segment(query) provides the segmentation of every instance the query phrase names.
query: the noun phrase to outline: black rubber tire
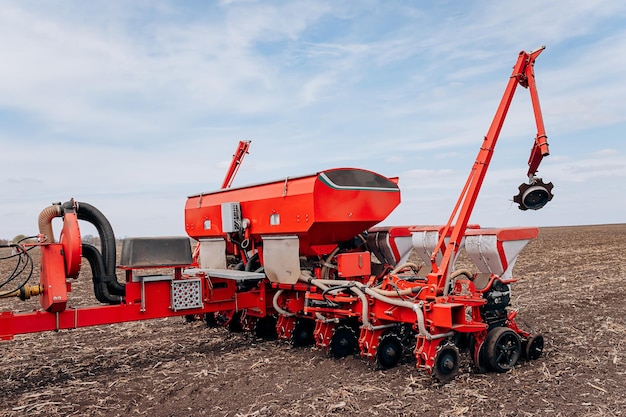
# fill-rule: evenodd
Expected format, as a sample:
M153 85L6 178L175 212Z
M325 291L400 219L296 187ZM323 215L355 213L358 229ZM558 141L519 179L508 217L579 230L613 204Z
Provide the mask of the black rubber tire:
M460 364L460 357L458 349L454 345L444 342L438 349L432 371L432 376L442 383L447 383L454 379L458 373Z
M389 333L382 336L380 339L376 353L376 364L381 369L389 369L395 367L401 359L403 354L403 349L400 337L394 333Z
M476 338L472 336L469 343L469 348L470 354L477 372L483 374L489 372L489 361L487 357L486 350L486 340L479 344L476 340Z
M485 342L487 355L491 369L497 372L503 373L508 371L515 366L521 355L521 341L517 333L507 327L497 327L490 331Z
M313 345L315 342L314 336L315 324L315 320L305 319L300 318L296 322L292 333L291 340L292 346L297 347L304 347Z
M276 316L272 315L267 315L267 316L257 319L254 328L255 336L261 339L266 340L276 340L278 337L277 329L276 328L277 320Z
M329 352L332 357L338 358L342 358L354 353L358 343L354 330L348 326L338 326L335 330L331 338L329 348Z
M544 345L544 337L540 334L536 334L530 336L524 344L524 358L527 360L535 360L541 357L543 353Z

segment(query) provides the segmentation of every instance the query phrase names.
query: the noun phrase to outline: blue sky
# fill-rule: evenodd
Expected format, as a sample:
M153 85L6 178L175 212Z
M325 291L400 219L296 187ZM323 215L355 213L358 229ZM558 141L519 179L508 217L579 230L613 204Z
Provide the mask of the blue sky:
M521 4L497 1L284 1L175 2L171 1L25 1L0 1L0 49L4 52L0 69L0 237L37 233L37 216L49 203L74 199L95 205L108 217L118 236L184 235L184 206L187 195L218 189L239 139L252 140L251 150L235 180L235 186L312 173L333 167L359 167L399 178L403 202L384 224L437 224L446 222L489 126L519 51L547 46L534 67L551 151L538 174L554 184L555 199L539 212L522 212L510 201L525 178L526 164L536 130L527 90L518 89L471 221L486 226L550 226L625 222L626 145L623 139L626 126L626 4L612 0L587 2L529 0Z

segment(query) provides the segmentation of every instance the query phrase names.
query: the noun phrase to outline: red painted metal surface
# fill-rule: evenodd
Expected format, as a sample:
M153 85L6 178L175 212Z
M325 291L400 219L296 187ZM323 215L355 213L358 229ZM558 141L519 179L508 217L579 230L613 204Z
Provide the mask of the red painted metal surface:
M352 253L337 254L337 264L338 276L342 278L348 278L368 276L371 274L371 259L370 252L350 252Z
M212 313L224 310L252 309L264 316L268 313L267 300L272 298L267 292L266 286L262 286L259 290L242 293L237 293L234 281L230 280L204 277L203 307L173 311L171 307L171 281L164 281L145 282L143 293L140 282L126 282L126 303L119 305L102 305L90 307L69 307L54 298L64 295L67 303L67 295L65 291L65 279L62 275L44 274L44 284L50 284L44 293L42 304L45 308L50 303L50 310L19 313L7 312L0 313L0 339L11 339L18 334L66 329L177 316ZM60 245L51 244L41 248L47 251L60 251ZM142 298L145 304L142 309Z
M65 257L62 244L56 243L43 245L41 248L42 255L41 262L41 275L40 284L44 290L40 297L40 304L44 310L54 313L65 310L68 299L67 295L66 278Z
M235 176L241 165L245 156L248 152L250 145L251 141L240 141L237 149L232 159L229 167L226 174L221 187L223 189L230 188Z
M65 258L65 269L67 277L76 278L80 271L82 260L82 241L76 213L66 213L63 217L63 227L60 236L60 243L62 244Z
M464 234L484 179L490 164L499 135L515 92L518 85L529 87L537 126L539 131L531 152L530 169L534 174L543 157L549 155L548 145L546 139L534 78L534 61L544 49L543 47L533 52L520 51L508 83L491 125L481 147L466 183L446 225L446 229L452 230L450 241L446 244L444 240L448 230L442 233L435 253L446 247L442 261L438 265L433 258L432 267L433 272L430 276L430 282L437 284L439 291L442 290L449 272L450 262L458 251Z
M400 202L400 192L396 181L366 170L345 168L325 171L312 175L293 178L251 186L218 191L189 197L185 209L185 228L190 237L197 239L223 236L221 203L240 202L242 217L249 220L249 235L257 241L261 236L282 235L295 235L299 237L301 254L316 254L315 246L331 245L348 240L385 219Z

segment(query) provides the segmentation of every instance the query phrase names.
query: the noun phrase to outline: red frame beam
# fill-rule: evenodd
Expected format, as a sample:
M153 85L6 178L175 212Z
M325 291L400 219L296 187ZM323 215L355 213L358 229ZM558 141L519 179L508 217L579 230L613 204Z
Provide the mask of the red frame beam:
M174 311L170 308L171 302L170 297L171 281L167 280L144 283L144 298L145 310L141 306L141 282L126 282L126 303L118 305L105 305L71 308L56 312L50 312L42 310L20 313L9 312L0 312L0 340L11 340L15 335L28 333L85 327L125 322L180 316L211 313L226 310L235 310L252 309L265 315L268 309L267 302L271 302L273 290L268 292L269 286L262 283L259 289L240 293L236 293L235 281L212 278L212 285L216 287L218 282L226 282L225 286L206 291L207 285L203 285L203 307L199 308Z

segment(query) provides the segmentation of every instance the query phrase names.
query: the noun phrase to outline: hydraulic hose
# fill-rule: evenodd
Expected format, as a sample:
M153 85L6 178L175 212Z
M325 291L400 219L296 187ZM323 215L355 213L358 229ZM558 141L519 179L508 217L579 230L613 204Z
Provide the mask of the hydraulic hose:
M279 289L275 294L273 298L273 306L276 311L280 314L286 317L290 317L295 316L295 313L290 312L286 310L285 310L278 305L278 299L280 296L284 291L285 290Z
M417 272L421 268L420 266L412 262L406 262L402 264L397 266L391 271L388 273L391 275L397 274L398 272L407 267L409 267L416 270Z
M43 235L46 243L55 243L52 222L54 218L63 216L66 211L76 210L77 218L88 222L95 226L100 238L102 254L94 246L83 244L83 255L91 265L94 285L94 292L98 301L113 304L118 304L122 301L125 294L125 285L118 282L116 275L116 243L113 230L108 220L99 210L90 204L71 200L63 204L54 204L42 210L38 219L39 233Z
M107 218L95 207L85 202L76 202L76 208L77 218L88 222L95 226L99 234L102 252L101 256L103 263L104 270L101 276L106 278L105 279L109 294L122 296L125 295L125 285L118 282L115 274L116 266L116 242L113 230ZM74 207L74 203L71 201L63 204L63 209L70 209Z
M324 280L325 279L329 277L329 269L333 266L331 263L332 258L336 256L339 251L341 250L340 246L337 246L327 257L322 263L321 276Z
M383 296L389 297L398 296L405 296L417 293L421 291L422 287L416 287L408 288L400 290L382 290L378 288L372 288L360 283L354 281L350 281L315 279L317 284L322 284L331 290L333 289L327 286L330 285L334 285L346 288L352 288L358 285L358 287L362 289L366 288L371 290ZM345 284L349 283L350 287Z
M246 264L244 270L248 272L254 272L252 268L256 266L260 265L259 260L259 256L258 252L257 252L248 259ZM258 265L253 265L256 263ZM246 251L241 251L244 252Z
M353 285L349 285L348 289L358 296L361 301L362 309L361 316L363 325L370 328L370 323L368 318L369 310L369 305L364 293ZM327 286L321 282L322 280L312 278L309 274L303 272L299 278L300 280L311 284L316 286L325 292L331 291L333 289ZM319 313L316 314L318 319L323 321L328 322L336 321L336 319L328 319ZM344 281L327 280L333 282L340 282L345 288L346 282ZM278 296L275 296L276 301ZM274 306L276 309L276 304Z
M376 288L370 288L374 291L381 295L391 297L396 296L403 297L401 296L406 296L418 293L422 290L422 287L411 287L413 288L408 288L401 290L383 290Z
M368 318L369 310L369 306L368 301L364 293L360 289L356 287L350 287L351 291L358 296L361 301L362 309L361 315L362 321L363 326L370 327L371 325Z
M82 244L82 253L84 258L87 259L90 265L92 273L94 288L94 294L99 302L111 304L120 304L123 300L123 296L116 294L111 294L108 283L115 279L115 275L113 277L106 275L103 257L96 247L86 244Z
M417 319L417 323L420 336L424 336L427 340L431 340L448 337L454 334L450 332L434 335L432 335L426 328L424 315L422 310L423 302L415 303L405 300L400 300L382 295L369 288L365 288L365 292L378 300L400 307L410 308L415 312Z
M327 292L330 288L322 283L321 283L319 279L313 278L308 271L302 271L300 277L299 275L299 280L316 286L322 290ZM344 286L346 283L346 281L332 281L335 282L341 282Z
M468 279L472 280L473 279L473 275L472 272L466 269L460 269L455 271L450 274L450 279L453 279L461 275L465 275Z
M316 315L316 320L318 320L324 323L333 323L337 324L341 321L337 318L328 318L322 315L321 313L317 312Z
M426 339L431 340L448 337L454 334L450 332L433 335L426 329L424 315L422 309L423 305L422 301L416 303L406 300L394 298L380 293L383 290L376 290L354 281L354 287L349 288L352 290L356 289L360 290L378 300L395 306L408 308L414 311L416 315L418 328L420 336L424 336ZM345 286L345 281L308 278L306 281L320 288L325 287L327 291L329 285ZM394 291L390 291L395 295L399 295ZM366 303L364 309L364 310L368 308Z
M460 269L458 270L448 274L448 276L445 281L443 293L445 294L443 295L448 295L452 288L451 289L451 284L453 280L457 277L461 275L465 275L468 279L472 280L473 279L473 275L469 270L465 269ZM452 264L452 259L451 262Z

